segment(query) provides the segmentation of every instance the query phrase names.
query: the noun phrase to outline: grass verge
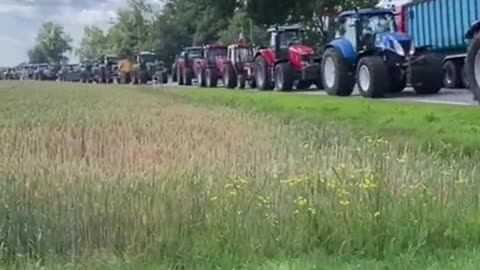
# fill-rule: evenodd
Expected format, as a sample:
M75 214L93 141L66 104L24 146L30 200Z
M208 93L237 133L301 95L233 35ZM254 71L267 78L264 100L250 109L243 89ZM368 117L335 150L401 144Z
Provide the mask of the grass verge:
M156 89L48 83L19 83L7 88L0 88L0 213L0 238L0 261L7 269L119 269L385 269L448 269L453 266L473 269L479 258L476 250L480 245L480 202L478 197L480 182L476 160L466 156L445 159L437 150L398 146L375 136L360 137L346 125L329 121L287 121L257 113L248 113L223 106L199 106Z
M475 107L444 105L403 103L399 102L377 101L362 99L347 99L324 96L306 96L276 93L267 93L225 90L221 89L216 90L194 89L189 88L179 91L174 89L175 93L190 100L204 102L258 112L277 115L288 121L308 120L320 124L328 122L333 122L350 127L363 134L375 134L386 137L392 141L416 143L425 146L433 146L439 148L445 148L449 151L457 151L469 154L476 152L480 149L480 110Z

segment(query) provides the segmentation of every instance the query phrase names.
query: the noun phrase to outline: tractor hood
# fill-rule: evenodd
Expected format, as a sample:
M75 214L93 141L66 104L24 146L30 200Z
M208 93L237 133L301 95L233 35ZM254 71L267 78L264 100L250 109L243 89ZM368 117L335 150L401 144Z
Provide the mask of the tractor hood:
M310 47L304 45L298 44L297 44L290 47L290 52L292 52L301 55L312 55L315 53L313 49Z
M388 32L390 33L380 33L376 35L375 44L376 47L379 48L392 51L399 55L404 56L408 55L411 50L412 42L411 38L407 35L402 33L394 33Z

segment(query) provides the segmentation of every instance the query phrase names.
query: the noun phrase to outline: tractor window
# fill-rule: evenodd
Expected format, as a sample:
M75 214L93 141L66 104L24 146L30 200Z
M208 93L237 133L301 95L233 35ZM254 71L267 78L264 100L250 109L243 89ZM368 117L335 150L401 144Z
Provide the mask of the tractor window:
M210 61L214 61L219 57L226 57L227 53L227 49L221 48L217 48L215 49L211 49L208 54L208 57Z
M299 31L285 31L280 34L280 47L281 49L285 49L289 47L289 45L293 44L297 44L301 42L301 38L300 33Z
M378 15L366 16L362 17L363 32L364 31L370 31L374 33L378 33L395 32L396 30L395 20L393 15L389 14L376 14Z
M201 58L202 56L202 52L203 54L202 50L200 50L196 49L198 50L190 50L189 53L189 57L193 59L194 58Z

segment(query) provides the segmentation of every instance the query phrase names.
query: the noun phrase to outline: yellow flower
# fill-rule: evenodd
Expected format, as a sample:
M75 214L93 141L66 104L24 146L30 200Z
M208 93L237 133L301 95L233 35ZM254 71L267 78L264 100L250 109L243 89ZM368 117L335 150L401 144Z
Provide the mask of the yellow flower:
M373 216L376 218L380 216L380 212L375 212Z

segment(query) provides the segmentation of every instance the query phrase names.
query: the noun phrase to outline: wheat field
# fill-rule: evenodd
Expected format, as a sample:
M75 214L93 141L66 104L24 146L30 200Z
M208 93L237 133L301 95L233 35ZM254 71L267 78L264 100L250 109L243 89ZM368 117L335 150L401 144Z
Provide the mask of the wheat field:
M0 261L10 267L28 266L33 269L52 262L66 265L80 265L91 258L127 261L161 260L172 266L210 265L212 270L227 262L238 266L249 262L280 257L293 258L320 250L324 253L342 256L357 256L379 260L405 253L415 254L436 249L467 249L480 245L479 176L475 160L460 156L447 157L436 152L390 144L387 140L371 135L355 134L346 126L331 123L287 122L275 117L225 107L202 105L185 101L167 89L61 84L10 83L0 87Z

